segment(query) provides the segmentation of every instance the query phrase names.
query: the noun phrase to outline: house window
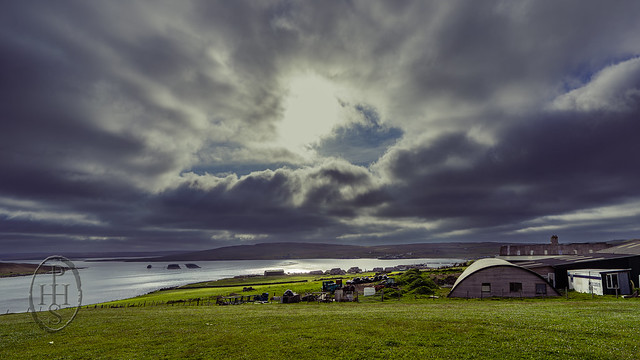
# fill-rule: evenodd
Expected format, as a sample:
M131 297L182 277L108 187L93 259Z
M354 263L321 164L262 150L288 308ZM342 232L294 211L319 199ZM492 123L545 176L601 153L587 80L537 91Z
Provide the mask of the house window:
M606 280L607 288L610 289L617 289L619 288L618 283L618 274L614 273L612 274L606 274Z
M489 283L482 283L481 291L490 293L491 291L491 284Z
M516 282L510 282L510 292L521 292L522 290L522 283Z
M547 293L547 289L546 284L536 284L536 294L539 295L546 295Z

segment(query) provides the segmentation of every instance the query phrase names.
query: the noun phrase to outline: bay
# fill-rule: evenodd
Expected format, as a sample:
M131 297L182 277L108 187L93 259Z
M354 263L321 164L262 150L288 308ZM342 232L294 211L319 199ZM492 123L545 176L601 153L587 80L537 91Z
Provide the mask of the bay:
M371 270L375 267L389 267L403 265L425 264L433 268L466 262L464 259L395 259L391 260L369 259L294 259L290 260L245 260L223 261L202 261L194 262L201 268L195 269L186 268L184 263L172 262L180 264L181 270L167 270L168 263L149 263L153 266L147 270L148 263L118 261L98 261L72 260L79 269L82 289L83 305L92 304L134 297L164 288L178 286L196 282L216 280L242 275L263 274L265 270L282 269L287 273L304 273L315 270L327 270L338 267L345 270L356 265L363 270ZM0 278L0 314L26 312L29 306L29 293L32 277L27 275L18 277ZM14 262L39 263L39 261L17 260Z

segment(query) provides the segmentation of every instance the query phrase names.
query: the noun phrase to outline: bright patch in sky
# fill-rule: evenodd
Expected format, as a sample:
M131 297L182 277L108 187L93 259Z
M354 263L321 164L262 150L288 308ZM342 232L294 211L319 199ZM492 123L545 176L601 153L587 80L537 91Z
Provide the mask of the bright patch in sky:
M289 95L285 103L284 116L278 130L278 143L293 151L304 154L309 154L308 145L317 141L324 135L328 134L339 121L342 108L339 101L339 89L331 82L315 74L305 74L292 79L289 88Z

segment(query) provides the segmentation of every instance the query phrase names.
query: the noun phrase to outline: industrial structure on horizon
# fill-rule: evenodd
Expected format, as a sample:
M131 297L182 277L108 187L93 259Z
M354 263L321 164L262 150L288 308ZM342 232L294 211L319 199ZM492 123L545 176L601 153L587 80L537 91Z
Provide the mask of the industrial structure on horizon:
M606 242L588 243L579 243L559 244L557 235L552 235L549 244L530 244L508 245L502 245L500 248L500 256L534 256L557 255L588 255L615 246L615 245Z

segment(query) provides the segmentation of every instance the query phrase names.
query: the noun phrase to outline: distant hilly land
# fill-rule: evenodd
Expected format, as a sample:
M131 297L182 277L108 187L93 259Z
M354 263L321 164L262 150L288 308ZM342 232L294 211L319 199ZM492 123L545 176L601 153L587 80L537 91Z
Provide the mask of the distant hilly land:
M128 251L108 252L102 252L98 251L92 252L80 252L58 251L55 253L47 252L25 253L0 253L0 261L29 260L43 260L48 257L54 255L59 255L67 257L69 259L76 260L102 258L112 258L133 257L137 258L142 257L147 257L168 256L166 255L181 253L180 251L157 251L135 252Z
M490 242L470 243L431 243L388 245L366 246L330 244L322 244L281 242L282 243L264 243L252 245L243 245L223 247L214 249L176 254L164 256L130 260L128 261L155 261L159 262L174 261L201 261L224 260L261 260L331 258L338 259L371 258L397 259L402 258L457 258L470 259L488 256L493 256L499 253L501 243Z
M8 277L29 275L33 275L35 270L38 268L38 264L12 263L4 262L0 262L0 278L4 277ZM44 266L40 268L38 273L46 273L51 271L51 266Z

